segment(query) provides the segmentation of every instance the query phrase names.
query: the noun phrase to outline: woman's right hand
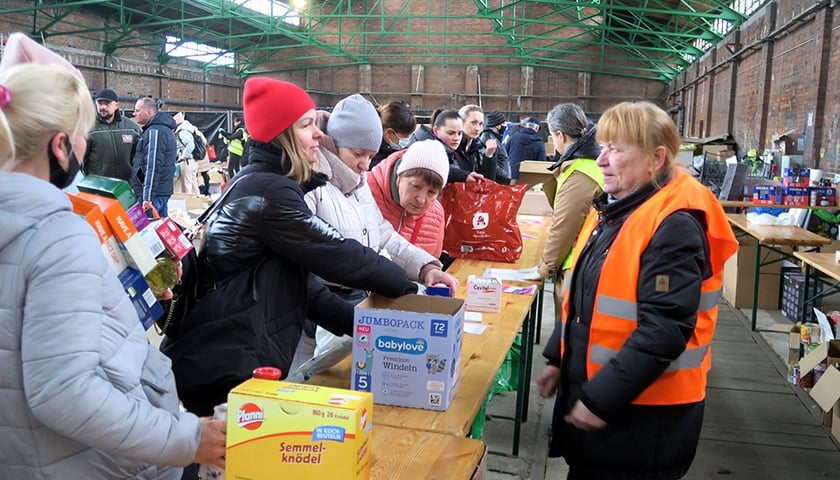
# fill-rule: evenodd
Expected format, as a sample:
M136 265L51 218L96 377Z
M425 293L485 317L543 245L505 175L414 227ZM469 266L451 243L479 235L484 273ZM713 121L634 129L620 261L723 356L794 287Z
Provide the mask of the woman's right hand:
M537 383L540 395L544 398L548 398L555 395L560 382L561 370L559 367L552 365L547 365L539 374L536 378L536 383Z
M467 177L465 181L465 183L475 183L480 181L484 179L485 177L481 174L477 172L470 172Z
M216 419L209 417L200 417L200 424L201 428L200 437L200 442L192 463L205 464L211 464L223 469L225 468L226 423L226 420Z

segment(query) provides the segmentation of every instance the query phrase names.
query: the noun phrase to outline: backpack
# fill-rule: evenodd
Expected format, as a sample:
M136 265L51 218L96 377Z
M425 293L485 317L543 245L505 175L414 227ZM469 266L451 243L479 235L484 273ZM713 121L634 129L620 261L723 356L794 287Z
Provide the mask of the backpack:
M181 260L182 273L179 282L172 288L173 298L168 301L161 301L165 314L155 321L157 333L174 339L178 338L179 328L189 314L191 309L199 302L199 262L197 253L194 247ZM246 175L236 177L224 191L221 196L200 215L191 227L184 230L184 235L192 242L203 228L210 216L222 206L225 198L239 180Z
M194 144L194 148L192 152L192 158L196 160L200 160L204 159L207 154L206 147L206 142L203 135L199 131L196 127L191 133L193 137Z

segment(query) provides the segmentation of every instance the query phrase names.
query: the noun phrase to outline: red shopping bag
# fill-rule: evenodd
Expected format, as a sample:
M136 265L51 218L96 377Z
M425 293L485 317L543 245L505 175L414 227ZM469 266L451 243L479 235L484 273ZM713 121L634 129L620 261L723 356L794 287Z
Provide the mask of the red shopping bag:
M527 184L503 185L487 180L473 183L455 182L443 188L441 201L445 211L445 232L443 248L451 256L457 258L476 259L507 262L515 262L522 254L522 239L520 230L516 220L516 215L528 186Z

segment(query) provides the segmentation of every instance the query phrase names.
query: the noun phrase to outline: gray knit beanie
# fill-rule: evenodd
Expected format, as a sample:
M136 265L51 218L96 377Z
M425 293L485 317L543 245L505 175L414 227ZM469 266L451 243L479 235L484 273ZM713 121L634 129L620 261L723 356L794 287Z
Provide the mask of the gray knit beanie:
M377 152L381 145L383 132L380 118L374 106L367 100L359 94L354 94L339 101L331 112L326 128L326 132L334 141L337 147L353 148Z

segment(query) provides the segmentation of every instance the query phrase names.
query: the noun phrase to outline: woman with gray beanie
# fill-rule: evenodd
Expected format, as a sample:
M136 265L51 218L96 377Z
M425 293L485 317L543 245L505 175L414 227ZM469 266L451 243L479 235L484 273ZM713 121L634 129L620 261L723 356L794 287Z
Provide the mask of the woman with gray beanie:
M439 260L411 243L394 230L391 224L383 218L366 182L366 177L372 156L378 151L382 140L382 131L380 119L374 106L358 93L340 100L329 116L321 115L321 119L326 119L325 134L320 143L319 170L330 178L327 184L305 194L305 201L313 213L333 226L346 238L353 239L389 258L403 268L410 278L429 285L442 284L454 289L458 283L454 276L442 271ZM352 303L358 303L367 296L367 292L327 283L329 289ZM319 346L335 337L326 330L319 328L317 337ZM295 361L306 361L309 356L305 346L300 345Z

